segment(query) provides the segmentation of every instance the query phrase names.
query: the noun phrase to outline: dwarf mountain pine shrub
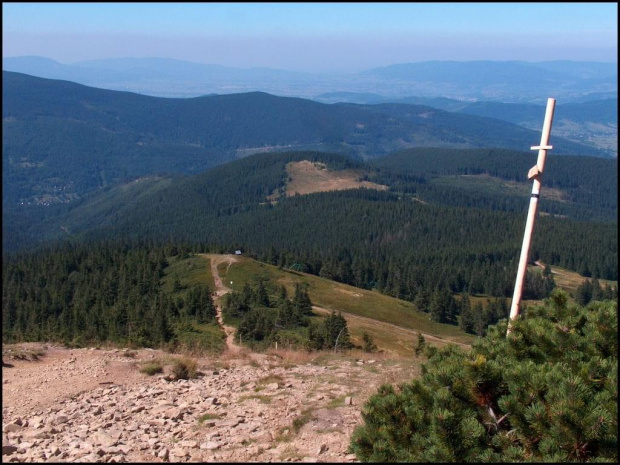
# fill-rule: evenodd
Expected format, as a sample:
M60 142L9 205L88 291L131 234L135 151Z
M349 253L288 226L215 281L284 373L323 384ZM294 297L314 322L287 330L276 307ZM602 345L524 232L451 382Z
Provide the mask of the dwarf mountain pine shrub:
M171 370L176 379L191 379L196 377L197 371L197 366L196 361L187 357L175 358Z
M422 377L399 386L383 385L364 405L362 413L364 423L353 432L350 448L361 461L386 462L617 462L618 410L618 368L617 301L594 302L585 307L570 303L565 292L557 289L541 306L528 308L527 313L515 321L510 336L506 337L507 321L503 320L490 328L487 336L475 342L468 353L454 346L427 351L430 357L422 369Z

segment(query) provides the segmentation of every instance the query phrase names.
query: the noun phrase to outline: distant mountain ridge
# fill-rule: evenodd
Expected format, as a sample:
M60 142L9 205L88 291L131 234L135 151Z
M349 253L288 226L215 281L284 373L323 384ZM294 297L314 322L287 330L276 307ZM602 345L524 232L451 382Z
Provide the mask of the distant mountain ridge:
M487 101L468 101L437 97L417 97L391 98L376 94L349 92L336 92L317 95L314 100L325 103L352 103L376 105L390 103L424 105L447 111L481 116L506 121L530 129L539 130L544 114L544 105L520 103L507 103ZM588 142L594 146L602 149L617 157L618 98L602 98L604 99L570 103L557 103L555 109L553 136L559 136L579 143Z
M565 119L580 123L591 122L614 125L617 126L618 118L618 99L606 99L579 103L560 104L556 106L557 110L555 114L559 119ZM493 102L475 102L466 105L459 112L468 114L472 114L506 120L518 124L523 124L523 122L529 122L539 117L541 106L536 105L516 104L508 104Z
M455 74L461 82L470 85L474 84L519 86L528 85L539 85L572 79L576 82L580 80L606 79L617 82L617 65L613 63L560 61L536 62L480 60L476 61L430 61L415 63L404 63L370 69L359 73L363 75L403 80L407 79L430 80L441 82L455 81Z
M281 150L316 150L337 152L364 159L378 157L400 149L416 146L466 148L495 146L518 150L536 143L540 137L538 132L493 119L447 112L423 106L396 104L367 105L345 104L328 105L300 98L278 97L260 92L180 99L160 98L93 88L65 81L52 80L4 71L3 79L3 203L46 203L71 201L93 190L125 179L159 173L194 173L255 152ZM607 156L605 152L554 137L554 153Z
M617 63L557 61L544 62L502 61L434 61L396 64L355 73L330 74L308 73L262 68L243 69L164 58L123 58L82 61L70 64L62 64L47 58L30 56L3 58L3 70L23 73L51 79L64 79L87 85L115 90L126 90L149 95L167 97L193 97L210 93L233 93L253 91L262 91L273 94L309 98L319 94L344 91L381 94L393 98L402 98L409 95L522 103L543 103L549 95L567 102L593 98L617 98Z

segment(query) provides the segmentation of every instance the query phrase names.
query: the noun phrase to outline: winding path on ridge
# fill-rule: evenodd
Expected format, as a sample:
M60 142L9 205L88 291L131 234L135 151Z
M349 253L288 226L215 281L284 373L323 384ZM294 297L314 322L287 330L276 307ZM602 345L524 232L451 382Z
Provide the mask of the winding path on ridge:
M232 263L239 262L235 255L201 254L200 255L210 260L211 270L215 285L215 297L214 301L217 311L217 320L219 324L223 329L226 335L226 342L229 352L233 353L237 353L243 348L235 343L235 328L230 326L224 325L223 321L222 312L221 298L232 290L224 284L219 274L218 266L223 263L227 263L229 268ZM405 328L388 323L349 313L341 312L346 319L355 320L359 322L376 326L381 326L394 332L412 339L417 335L418 331ZM460 346L469 349L470 345L446 339L440 338L427 333L423 333L424 337L434 341L442 345L452 343ZM330 314L331 310L314 305L313 308L316 312L326 315Z
M223 263L227 263L229 268L232 263L238 262L237 258L233 255L201 254L200 255L210 260L211 268L211 272L214 280L215 288L215 297L214 302L216 306L218 323L222 328L226 335L226 343L228 351L232 353L238 353L242 348L235 342L234 338L235 328L224 324L223 320L221 298L232 290L224 284L219 274L218 266Z

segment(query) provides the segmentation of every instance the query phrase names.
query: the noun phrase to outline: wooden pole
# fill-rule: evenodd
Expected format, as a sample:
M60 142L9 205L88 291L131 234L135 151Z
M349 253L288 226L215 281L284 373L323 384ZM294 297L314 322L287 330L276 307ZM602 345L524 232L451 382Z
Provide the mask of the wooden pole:
M530 246L536 215L541 186L541 181L544 168L547 151L553 148L549 145L549 138L551 130L555 104L555 99L548 98L540 145L531 147L531 150L539 150L538 155L537 164L528 171L528 179L534 179L528 213L523 242L511 306L510 317L508 324L507 335L511 333L511 322L519 315L523 284L525 276Z
M334 351L335 352L336 352L339 338L342 332L345 328L344 325L343 327L340 331L335 342Z

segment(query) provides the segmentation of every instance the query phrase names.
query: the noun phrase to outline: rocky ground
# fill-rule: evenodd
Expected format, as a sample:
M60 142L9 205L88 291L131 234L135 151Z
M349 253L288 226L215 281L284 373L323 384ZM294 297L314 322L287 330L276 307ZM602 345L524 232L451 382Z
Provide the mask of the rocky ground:
M169 363L163 373L150 376L139 371L146 362L156 360L171 362L173 355L149 349L131 351L124 349L71 349L38 345L43 354L36 360L14 359L4 346L3 352L2 386L3 462L279 462L290 461L313 462L356 462L356 457L348 452L350 434L361 421L360 411L364 402L383 382L395 383L409 379L416 374L417 361L388 359L381 354L354 353L344 354L273 351L269 354L254 354L242 349L214 358L195 358L199 377L187 380L171 380Z

